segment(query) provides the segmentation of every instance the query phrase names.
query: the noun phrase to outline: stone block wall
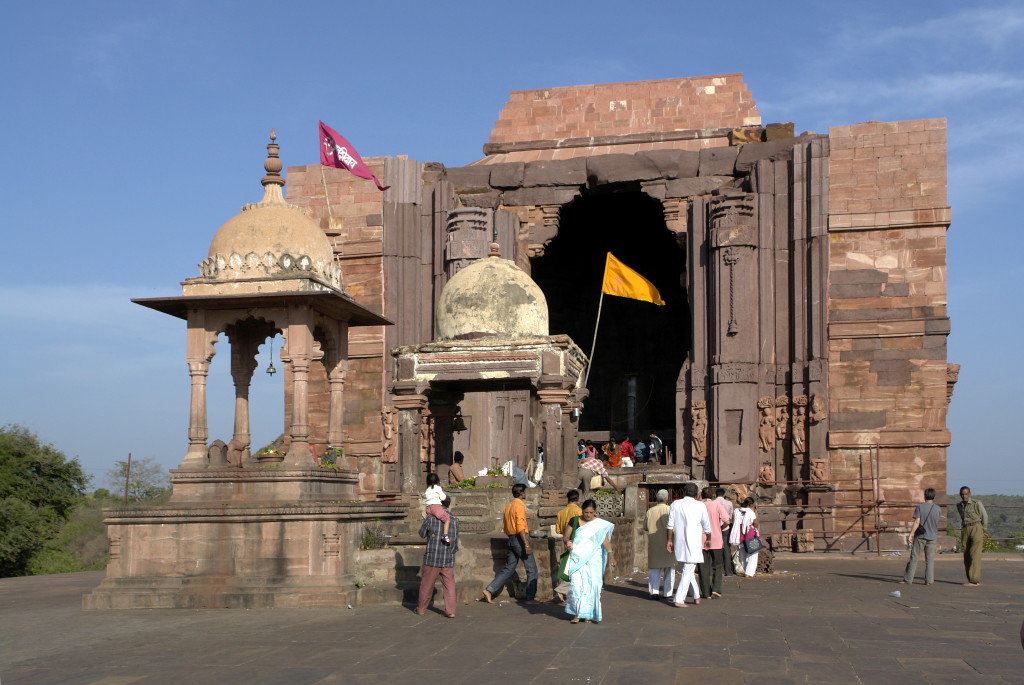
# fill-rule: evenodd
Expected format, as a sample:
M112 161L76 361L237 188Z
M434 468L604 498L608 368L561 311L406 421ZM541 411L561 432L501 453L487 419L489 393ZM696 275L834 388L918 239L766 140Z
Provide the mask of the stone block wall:
M888 504L881 512L882 527L897 527L909 520L911 511L899 503L919 501L924 487L945 491L945 449L951 439L945 423L947 408L947 348L946 231L951 220L946 195L946 123L944 118L895 122L873 122L830 128L829 193L829 442L833 479L839 481L838 505L849 504L858 499L884 499Z
M330 239L337 259L341 261L345 292L361 305L374 312L384 313L383 222L384 194L370 181L357 177L345 170L310 165L288 168L286 192L289 202L306 207L311 218L318 223ZM380 490L379 468L366 468L365 459L379 458L381 447L381 399L389 374L385 362L384 327L354 327L349 330L349 357L345 385L345 406L346 456L350 458L350 467L358 470L361 476L360 491ZM328 392L310 394L310 417L326 425ZM384 177L384 158L369 158L364 160L379 179ZM310 438L318 447L326 441L326 435L314 435ZM322 372L314 367L311 373L311 380L322 379Z
M760 114L740 73L710 76L626 83L617 83L517 91L512 92L493 129L486 152L504 152L502 161L528 161L571 158L612 152L627 153L670 147L689 150L728 145L727 129L761 124ZM689 138L669 135L685 131L701 131L709 134ZM538 141L562 141L559 145L538 145Z

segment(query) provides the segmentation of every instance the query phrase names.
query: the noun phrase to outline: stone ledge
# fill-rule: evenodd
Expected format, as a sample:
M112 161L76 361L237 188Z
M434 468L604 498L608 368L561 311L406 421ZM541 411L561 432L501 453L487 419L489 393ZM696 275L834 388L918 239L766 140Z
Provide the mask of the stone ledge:
M505 153L522 151L569 148L607 146L646 143L654 143L687 140L695 140L715 138L727 138L733 127L707 129L695 129L661 132L638 133L619 135L595 136L555 139L546 139L500 143L488 143L483 146L483 153L488 156Z
M951 222L951 208L947 206L926 209L891 210L872 212L829 213L828 227L830 232L883 230L895 228L917 228L941 226L948 228Z
M925 317L912 319L873 320L834 322L828 324L828 340L836 340L856 338L919 337L919 336L948 334L950 330L949 317Z
M355 482L359 476L356 472L317 468L307 469L283 468L257 468L197 469L171 469L170 474L171 483L209 483L246 481L255 482L278 482L282 481L293 482L337 482L344 483Z
M858 430L844 431L830 430L828 434L828 448L852 448L861 449L875 447L885 448L938 447L948 447L951 442L950 430L946 429L912 431L904 430L890 430L870 431Z
M363 519L372 517L394 519L406 516L406 506L389 503L349 503L302 505L284 505L269 502L266 506L250 505L234 507L226 505L220 506L200 506L148 507L104 509L105 523L130 525L152 523L166 524L176 520L183 523L222 522L246 522L270 520L338 520Z

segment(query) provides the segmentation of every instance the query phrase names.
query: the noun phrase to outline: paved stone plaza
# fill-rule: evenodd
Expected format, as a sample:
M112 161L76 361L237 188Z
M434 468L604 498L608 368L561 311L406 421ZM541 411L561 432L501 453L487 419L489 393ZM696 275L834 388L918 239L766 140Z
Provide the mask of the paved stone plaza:
M526 607L514 603L461 605L455 621L432 612L421 618L405 607L377 606L351 609L82 611L80 597L101 582L102 572L0 579L0 682L122 685L258 683L264 684L461 683L712 683L719 685L766 683L1024 683L1024 655L1018 637L1024 606L1021 586L1024 558L985 558L981 588L962 588L963 567L959 555L942 555L937 562L934 587L897 585L906 558L779 555L776 574L749 580L727 579L724 598L681 609L647 600L641 572L614 582L604 591L605 620L599 625L570 625L559 607L547 604Z

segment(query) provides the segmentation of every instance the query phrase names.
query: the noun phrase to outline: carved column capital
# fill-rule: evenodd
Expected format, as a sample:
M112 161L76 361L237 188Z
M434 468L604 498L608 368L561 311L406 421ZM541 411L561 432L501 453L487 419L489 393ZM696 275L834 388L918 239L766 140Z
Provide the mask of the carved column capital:
M450 210L446 221L445 262L446 277L451 278L460 270L477 259L485 258L488 253L488 247L493 235L493 210L475 207L463 207Z
M667 228L679 238L681 234L686 234L689 229L688 215L689 205L689 200L677 198L667 198L662 200L663 213Z
M530 207L527 216L527 245L526 250L529 257L543 257L547 244L558 234L561 205L535 205Z

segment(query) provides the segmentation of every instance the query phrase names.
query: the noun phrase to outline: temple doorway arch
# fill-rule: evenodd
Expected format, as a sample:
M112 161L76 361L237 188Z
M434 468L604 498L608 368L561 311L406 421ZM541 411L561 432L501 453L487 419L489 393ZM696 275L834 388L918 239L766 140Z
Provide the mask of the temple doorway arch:
M641 191L620 189L616 192L588 192L560 209L558 234L545 248L543 255L531 259L531 275L542 289L548 301L551 333L566 333L589 355L593 338L605 261L608 251L653 282L666 302L664 306L612 296L605 297L592 367L587 384L590 392L580 419L580 432L636 433L655 429L662 437L674 438L676 391L678 374L691 345L690 315L685 284L685 252L666 226L662 203Z

